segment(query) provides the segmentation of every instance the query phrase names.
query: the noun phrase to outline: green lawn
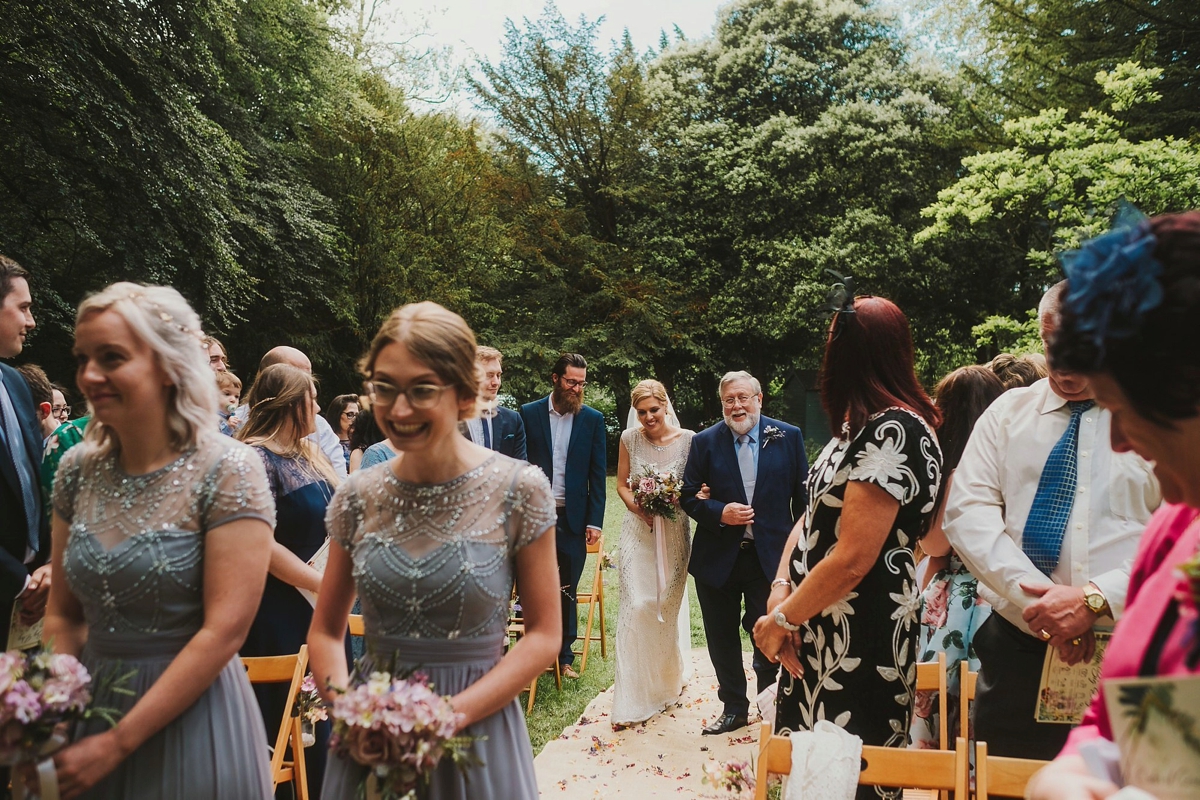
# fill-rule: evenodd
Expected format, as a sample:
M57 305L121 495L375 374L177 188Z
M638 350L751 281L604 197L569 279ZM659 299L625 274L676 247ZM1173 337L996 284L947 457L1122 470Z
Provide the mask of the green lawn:
M578 680L564 679L562 692L556 691L553 673L540 677L534 708L526 718L534 753L539 752L545 743L557 737L568 725L573 724L591 700L613 682L615 662L614 657L615 636L620 603L616 568L602 570L605 598L605 620L608 648L607 658L601 658L599 643L593 642L589 654L588 667ZM609 477L604 527L604 550L610 553L615 567L621 524L626 510L617 493L615 477ZM695 648L704 646L705 638L693 580L690 576L688 594L691 611L692 644ZM580 588L588 589L595 567L595 557L588 558ZM582 638L586 623L586 606L581 606L580 633ZM743 650L750 650L749 637L743 632ZM524 694L520 697L523 709L527 698ZM579 668L580 658L574 664Z

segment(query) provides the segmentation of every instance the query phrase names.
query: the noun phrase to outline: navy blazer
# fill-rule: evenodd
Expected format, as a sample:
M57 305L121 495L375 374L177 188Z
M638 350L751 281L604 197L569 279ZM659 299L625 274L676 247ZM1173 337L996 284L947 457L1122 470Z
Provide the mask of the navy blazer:
M13 600L23 589L30 570L46 562L49 554L49 516L41 507L40 472L42 437L29 388L20 373L6 364L0 364L0 376L13 403L21 430L19 432L34 482L34 490L37 503L34 509L25 509L17 472L6 448L0 447L0 629L6 637ZM39 533L39 547L34 562L28 566L24 564L27 542L27 520L30 513L36 516Z
M523 461L527 460L525 427L520 414L510 409L503 407L496 407L497 414L492 421L492 428L494 439L492 443L492 449L510 457ZM463 426L469 439L470 431L468 426ZM482 446L484 442L475 442Z
M565 480L567 532L577 541L567 542L560 536L556 543L560 550L586 548L584 537L586 527L603 528L606 493L606 444L604 418L599 411L585 405L575 417L568 447ZM528 461L542 469L548 479L552 480L553 462L548 396L522 406L520 414L525 426Z
M734 435L726 423L720 422L695 435L692 440L681 492L681 507L697 523L688 570L697 580L714 587L721 587L728 579L737 557L745 526L728 526L719 521L725 506L729 502L747 503L735 448ZM806 497L807 457L800 428L761 415L755 435L760 447L753 504L755 548L765 575L772 579L779 566L787 539L795 522L805 513ZM782 431L782 437L763 442L763 429L772 426ZM705 482L710 487L710 499L702 502L694 496Z

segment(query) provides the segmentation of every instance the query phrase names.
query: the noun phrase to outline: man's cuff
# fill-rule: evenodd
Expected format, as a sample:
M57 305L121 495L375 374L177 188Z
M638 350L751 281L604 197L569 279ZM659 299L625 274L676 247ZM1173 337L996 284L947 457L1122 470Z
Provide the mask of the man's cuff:
M594 530L600 533L602 532L602 528L592 525L587 525L585 530Z
M27 574L21 591L17 595L18 598L24 594L27 590L32 578L31 574Z
M1113 570L1091 578L1090 582L1096 586L1104 596L1109 605L1109 614L1115 622L1123 614L1129 579L1129 573L1122 570Z

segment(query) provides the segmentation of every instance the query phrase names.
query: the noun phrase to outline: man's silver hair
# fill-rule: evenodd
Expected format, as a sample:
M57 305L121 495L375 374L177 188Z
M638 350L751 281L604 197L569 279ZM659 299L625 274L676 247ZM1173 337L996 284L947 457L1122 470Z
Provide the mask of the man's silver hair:
M762 394L761 382L749 373L743 370L727 372L722 378L719 385L719 396L723 396L726 386L737 381L747 381L751 386L755 395Z
M1057 319L1065 296L1068 284L1067 280L1063 280L1050 287L1043 296L1039 304L1038 311L1039 326L1044 325L1047 318Z

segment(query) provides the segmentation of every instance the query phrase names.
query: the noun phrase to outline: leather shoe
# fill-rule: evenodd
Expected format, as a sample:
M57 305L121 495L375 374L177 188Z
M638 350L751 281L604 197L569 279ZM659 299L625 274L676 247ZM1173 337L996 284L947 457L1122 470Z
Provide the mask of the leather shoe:
M748 719L747 715L726 714L718 717L710 726L703 728L702 735L719 735L740 729L746 727L748 723Z
M578 679L580 676L578 672L570 665L561 665L561 676L572 679Z

